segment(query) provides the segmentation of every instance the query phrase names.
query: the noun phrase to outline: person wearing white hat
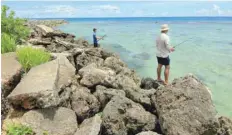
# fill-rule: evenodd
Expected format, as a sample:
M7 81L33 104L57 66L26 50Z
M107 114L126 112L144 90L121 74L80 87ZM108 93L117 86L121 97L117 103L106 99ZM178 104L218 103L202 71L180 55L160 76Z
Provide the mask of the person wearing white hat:
M169 28L167 24L163 24L161 27L161 34L157 37L156 42L156 47L157 51L156 54L158 63L157 72L157 79L159 82L163 82L166 86L168 83L169 73L170 67L170 63L169 54L174 51L174 48L172 47L170 47L170 40L168 35L167 35ZM164 82L161 78L161 73L163 64L165 66L164 77L165 77L165 81Z

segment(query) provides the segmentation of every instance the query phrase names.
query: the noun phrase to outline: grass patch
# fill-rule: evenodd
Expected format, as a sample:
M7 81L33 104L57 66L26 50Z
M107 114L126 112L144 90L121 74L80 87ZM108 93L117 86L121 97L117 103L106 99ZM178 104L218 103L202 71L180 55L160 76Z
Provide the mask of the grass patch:
M7 135L35 135L35 134L32 129L33 128L20 124L12 123L7 126L7 130L6 131Z
M33 67L41 64L50 61L51 56L50 55L49 53L44 51L45 50L39 49L38 49L30 47L23 47L18 49L17 48L16 54L17 52L17 56L19 61L23 67L25 71L26 72L27 72Z
M14 52L16 49L16 44L14 38L13 38L9 35L5 33L2 33L1 36L1 53Z

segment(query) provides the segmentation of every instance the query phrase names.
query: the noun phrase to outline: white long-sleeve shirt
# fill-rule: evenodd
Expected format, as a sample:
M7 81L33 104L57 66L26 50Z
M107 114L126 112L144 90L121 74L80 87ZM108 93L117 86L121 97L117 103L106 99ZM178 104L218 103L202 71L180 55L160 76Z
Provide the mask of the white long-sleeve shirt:
M169 37L167 34L163 33L161 33L160 36L157 37L156 42L156 47L157 49L156 56L159 57L165 58L169 56L170 52L170 48L169 43L170 42Z

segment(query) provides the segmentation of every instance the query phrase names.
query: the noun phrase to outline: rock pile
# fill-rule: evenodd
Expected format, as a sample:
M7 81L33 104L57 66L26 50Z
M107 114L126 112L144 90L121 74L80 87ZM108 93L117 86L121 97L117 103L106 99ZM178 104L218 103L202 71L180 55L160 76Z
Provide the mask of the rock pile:
M150 78L140 79L136 74L134 70L129 69L125 63L116 55L99 48L94 48L86 41L82 39L76 40L74 35L61 32L44 25L38 25L33 28L34 32L28 42L34 46L42 45L54 58L54 60L32 68L21 80L14 89L7 97L8 101L13 107L15 111L20 108L26 109L24 115L18 118L21 123L31 126L34 131L38 134L48 133L50 135L149 135L156 135L160 134L171 135L231 135L231 121L224 117L217 119L215 110L208 89L196 78L192 75L190 75L174 80L172 84L166 87L160 86L157 82ZM9 112L7 119L15 119Z

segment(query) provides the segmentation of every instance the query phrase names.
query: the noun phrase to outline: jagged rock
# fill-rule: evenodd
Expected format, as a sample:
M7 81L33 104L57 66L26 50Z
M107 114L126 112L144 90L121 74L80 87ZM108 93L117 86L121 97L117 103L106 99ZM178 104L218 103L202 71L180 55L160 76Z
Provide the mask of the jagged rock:
M159 87L159 83L153 79L151 78L143 78L141 82L141 86L140 87L144 89L153 89L151 88L157 89Z
M131 89L138 88L138 87L134 81L133 79L129 78L129 77L122 74L119 74L115 76L108 76L103 80L102 80L101 84L104 86L113 88L118 89Z
M94 117L87 119L85 119L77 130L75 134L76 135L99 135L100 133L101 126L102 120L100 114L96 114Z
M217 119L219 119L220 127L219 127L217 135L232 135L232 120L226 117L222 116Z
M151 131L146 131L142 132L135 135L160 135L158 133Z
M141 81L140 77L136 74L135 70L132 70L126 67L123 67L123 68L119 74L126 76L127 76L132 79L134 80L132 81L134 81L136 85L140 87L141 83Z
M68 52L65 52L61 53L50 53L50 54L54 60L55 59L58 57L60 57L60 55L61 55L65 56L74 67L75 67L75 65L74 58L72 54Z
M45 108L50 107L57 106L63 98L61 97L60 96L61 92L60 91L61 86L69 83L69 81L74 74L75 76L75 69L69 62L66 57L62 56L61 56L57 58L58 59L43 64L32 68L16 87L10 95L8 96L9 102L15 106L21 106L27 109L38 108Z
M48 51L56 53L60 53L68 50L67 49L65 46L56 44L57 43L52 43L51 45L47 45L46 48Z
M154 89L146 90L138 88L134 89L124 89L124 90L126 93L126 97L131 99L132 100L137 103L140 103L146 110L153 111L154 109L154 108L151 101L151 97L155 94L156 90Z
M54 28L53 30L52 28L45 25L37 25L35 28L35 30L38 34L42 36L46 36L50 33L54 32Z
M107 88L103 86L100 85L96 86L96 92L94 94L97 98L98 100L101 104L101 108L104 108L105 106L110 100L113 96L125 96L125 92L123 90L108 88Z
M64 41L63 41L59 38L55 38L54 43L56 43L56 46L63 46L67 49L65 50L70 50L78 46L78 45L70 42Z
M1 121L5 118L9 111L10 107L8 102L6 98L6 96L8 96L19 82L20 82L22 71L22 67L20 63L16 60L16 53L14 52L10 52L12 53L6 53L1 55L1 60L2 58L1 64L2 68L1 73L2 77L1 82Z
M74 41L74 43L82 45L86 47L90 45L89 44L88 41L82 38L78 38L80 39Z
M216 116L216 112L214 108L210 94L205 86L195 77L191 75L188 75L184 77L174 80L171 85L165 87L159 88L153 98L154 106L156 107L158 114L161 128L163 133L167 135L212 135L216 134L216 130L218 126L218 121L215 116Z
M79 122L94 115L98 112L100 107L100 103L99 102L95 96L91 94L89 89L85 87L77 87L76 89L71 96L71 105L73 110L75 111Z
M80 80L80 84L81 84L87 87L91 87L95 86L99 84L101 84L102 80L104 80L106 77L111 76L115 76L115 72L110 69L101 67L100 69L94 62L93 64L91 64L79 70L79 74L81 75L82 79Z
M34 45L50 45L52 43L48 41L44 41L40 39L32 38L34 39L30 39L28 42Z
M75 132L77 128L77 124L78 126L76 119L75 112L67 108L59 107L61 108L52 108L46 109L32 110L24 114L22 118L22 122L27 125L31 127L36 134L41 135L42 135L45 133L49 134L50 135L73 135Z
M31 28L35 28L37 24L38 25L45 25L49 27L58 26L56 25L65 24L69 23L65 20L28 20L26 23L26 25L30 27Z
M105 61L101 58L87 54L84 52L82 54L78 55L75 57L74 57L76 64L76 69L78 70L90 64L94 63L100 66L103 65L103 61Z
M108 67L112 69L117 73L120 73L118 72L122 71L123 67L127 66L126 65L126 64L122 62L119 58L113 57L109 57L107 58L106 58L104 62L104 66Z
M145 111L142 106L136 103L125 97L115 96L111 99L111 100L106 106L103 111L103 134L112 135L133 135L142 131L153 130L155 129L156 117L149 112Z

